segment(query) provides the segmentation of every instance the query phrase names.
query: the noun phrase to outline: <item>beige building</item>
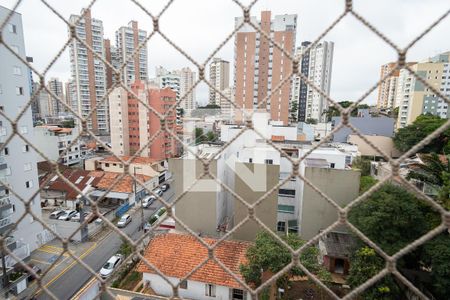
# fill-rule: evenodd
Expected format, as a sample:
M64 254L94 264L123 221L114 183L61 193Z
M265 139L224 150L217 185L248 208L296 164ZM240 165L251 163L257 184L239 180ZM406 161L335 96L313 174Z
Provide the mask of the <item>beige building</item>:
M173 174L175 191L175 198L193 186L175 205L175 215L194 232L211 237L220 237L231 229L246 217L248 211L240 201L236 199L231 193L224 189L215 181L207 177L200 178L204 171L203 164L189 152L184 158L169 159L169 170ZM220 147L214 146L200 145L196 149L198 155L204 159L212 159L209 165L210 172L237 194L250 203L254 203L266 192L278 183L279 171L279 165L266 165L265 172L260 172L262 166L257 164L234 162L230 166L230 162L223 153L219 153ZM256 216L267 226L275 231L277 218L277 192L268 196L255 210ZM253 241L256 235L261 229L254 221L249 221L232 234L233 239ZM247 178L240 176L246 171L250 171L255 176L250 180L266 182L266 190L255 191L251 185L247 184ZM184 231L183 227L177 223L175 229ZM254 168L258 168L258 172L253 172Z
M394 145L393 139L391 137L371 135L364 135L364 137L376 146L390 157L397 158L402 154ZM365 141L357 135L348 135L348 143L358 146L358 151L361 156L373 156L380 157L383 155L373 148Z
M209 71L209 82L218 90L222 92L229 87L229 68L230 70L229 62L220 58L214 58L210 64ZM209 104L216 105L221 105L222 101L222 96L214 90L210 88L209 95Z
M306 178L311 181L314 185L332 199L339 205L343 207L358 197L359 191L360 172L352 170L310 167L306 166L304 173ZM302 239L311 239L322 230L326 228L338 220L338 211L319 194L308 185L303 183L303 200L299 218L300 220L299 233Z
M396 62L392 62L381 66L380 75L380 80L386 77L386 79L380 83L378 88L377 109L393 109L398 106L396 99L398 82L399 78L399 70L394 70L396 66ZM415 65L415 62L411 62L406 64L409 66Z
M447 119L450 115L448 104L430 89L419 81L404 68L400 72L396 99L399 106L399 111L397 128L402 128L412 123L419 115L429 113ZM450 52L445 52L422 62L412 65L411 68L415 73L426 81L437 90L448 97L450 96Z
M235 71L234 82L236 105L241 109L246 109L253 110L257 104L260 104L260 108L265 109L271 113L271 119L277 121L282 121L284 125L288 125L289 103L291 88L291 81L287 81L276 93L270 93L292 72L292 61L285 56L283 52L276 47L266 38L249 25L245 23L235 35ZM276 15L272 20L271 11L262 11L260 20L255 17L251 17L252 22L259 25L262 31L271 36L274 41L281 45L287 53L294 54L297 22L297 15ZM235 25L237 28L243 21L243 17L236 18ZM242 113L238 113L236 116L239 122L242 118ZM269 100L265 98L270 95Z

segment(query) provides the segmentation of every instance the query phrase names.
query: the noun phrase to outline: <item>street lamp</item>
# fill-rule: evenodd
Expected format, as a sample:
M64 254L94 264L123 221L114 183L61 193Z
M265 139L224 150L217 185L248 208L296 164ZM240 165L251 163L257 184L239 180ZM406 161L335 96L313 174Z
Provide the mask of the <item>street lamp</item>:
M134 172L134 192L135 200L136 202L137 195L137 191L136 176L136 169L143 169L140 167L133 166ZM140 198L141 206L141 223L140 230L143 230L144 226L144 211L142 197Z

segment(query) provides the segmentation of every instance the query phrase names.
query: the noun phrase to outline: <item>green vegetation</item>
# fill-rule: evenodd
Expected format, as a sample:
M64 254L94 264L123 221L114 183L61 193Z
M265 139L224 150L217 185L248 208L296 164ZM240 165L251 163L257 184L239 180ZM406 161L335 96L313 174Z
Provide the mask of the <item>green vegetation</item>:
M390 184L386 184L362 202L352 209L349 215L349 221L386 252L391 255L440 224L442 217L423 201L418 199L402 187ZM400 271L408 269L417 272L428 272L432 279L431 283L418 276L413 285L425 287L429 290L439 299L445 299L450 292L450 235L446 231L419 247L414 251L407 254L397 261L397 266ZM371 249L360 242L359 248L354 255L350 270L349 283L353 288L367 280L380 269L384 266L383 260ZM390 277L386 277L365 292L363 299L400 299L395 282Z
M355 169L357 169L361 171L361 176L370 176L371 174L371 161L368 159L364 157L358 157L352 161L352 168Z
M330 106L326 112L328 121L331 121L332 117L340 116L340 113L338 109L333 106L330 105ZM359 104L356 109L352 110L351 115L352 117L356 117L357 115L357 110L360 109L366 109L370 108L369 105L365 104ZM350 107L355 102L349 101L342 101L337 103L341 105L341 107L344 108L344 109Z
M378 182L379 181L371 176L361 176L360 181L360 189L359 187L360 194L362 194L368 190Z
M314 125L318 123L317 119L312 118L308 118L305 123L309 124L313 124Z
M74 128L75 126L75 122L72 118L71 120L67 120L62 122L62 124L61 124L63 128Z
M445 123L447 119L441 119L440 117L427 114L419 116L412 124L398 130L394 138L394 145L401 151L406 151L410 149ZM433 152L438 153L450 153L450 144L449 140L450 134L450 129L447 129L436 138L429 143L419 151L427 153Z
M158 219L159 218L155 215L153 215L149 220L150 225L153 225Z
M258 286L261 284L263 273L269 274L278 272L291 262L291 256L290 252L267 232L260 232L256 237L254 245L249 248L246 254L248 264L240 266L240 271L246 282ZM319 265L317 259L319 250L315 247L309 247L303 253L300 258L301 263L310 271L318 276L322 280L327 281L330 279L330 275L323 266ZM291 269L289 274L286 274L277 280L277 285L286 288L288 284L289 275L304 275L303 271L299 268L295 267ZM294 249L301 247L305 242L296 235L282 236L284 241ZM272 291L276 289L271 288Z
M124 256L124 259L130 255L133 251L133 247L132 246L126 239L122 238L122 243L118 252Z

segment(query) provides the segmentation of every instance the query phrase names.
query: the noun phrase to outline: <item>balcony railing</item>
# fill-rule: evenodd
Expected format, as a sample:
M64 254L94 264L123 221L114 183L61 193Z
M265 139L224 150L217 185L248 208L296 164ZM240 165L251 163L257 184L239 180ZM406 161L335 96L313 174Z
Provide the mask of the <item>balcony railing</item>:
M11 216L10 216L0 219L0 229L5 228L3 227L7 227L7 226L12 224L12 220Z
M9 195L0 195L0 208L8 205L11 205L11 201L10 200Z

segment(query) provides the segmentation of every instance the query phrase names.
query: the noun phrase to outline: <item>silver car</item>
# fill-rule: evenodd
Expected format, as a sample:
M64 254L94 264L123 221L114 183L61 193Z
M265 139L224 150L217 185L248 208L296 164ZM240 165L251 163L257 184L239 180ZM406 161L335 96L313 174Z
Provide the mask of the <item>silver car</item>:
M126 227L132 220L131 216L127 214L123 215L120 219L117 224L117 227L122 228Z

